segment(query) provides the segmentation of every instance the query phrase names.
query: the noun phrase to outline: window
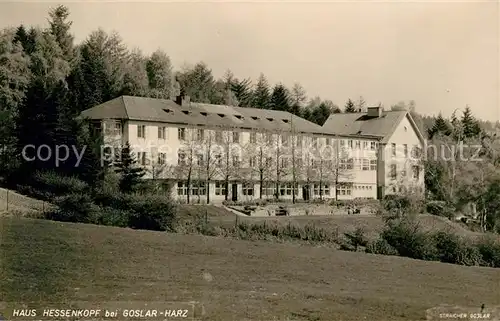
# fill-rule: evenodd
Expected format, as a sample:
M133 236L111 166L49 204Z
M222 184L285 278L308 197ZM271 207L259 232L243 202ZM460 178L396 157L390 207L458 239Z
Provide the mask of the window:
M313 189L313 193L315 196L320 195L319 184L314 184Z
M406 177L407 173L406 168L403 167L402 172L401 170L401 175L402 177Z
M253 156L249 158L249 167L252 168L256 167L257 165L256 160L256 156Z
M233 167L239 167L239 156L236 155L232 157Z
M396 144L394 143L391 144L391 148L392 152L391 153L394 158L396 155Z
M360 149L360 141L359 140L355 140L355 147L356 149Z
M297 141L296 145L297 147L301 147L302 146L303 138L304 137L299 136L295 138L297 139L296 143Z
M178 165L186 165L186 153L183 151L178 151Z
M331 146L332 144L331 138L326 138L326 144L327 146Z
M166 139L166 127L158 127L158 139Z
M391 164L390 171L390 176L392 180L396 180L397 178L397 165L395 164Z
M263 187L262 190L263 195L265 195L269 196L274 195L275 191L275 185L273 183L269 182L265 182Z
M266 136L266 140L267 144L272 144L273 142L273 135L271 133L267 133Z
M281 196L283 196L288 195L288 196L292 195L293 191L293 187L292 189L293 184L292 183L289 183L285 184L280 184L279 188L279 192ZM298 193L298 187L296 184L295 189L295 195L299 194Z
M346 140L342 139L340 141L340 146L343 147L345 146L345 141Z
M166 153L159 153L158 156L158 164L161 165L165 165L166 163Z
M216 131L215 134L215 142L218 143L222 143L223 139L222 132L220 131Z
M147 165L147 163L146 152L139 152L137 153L138 157L138 162L139 164L145 166L143 165Z
M414 145L412 149L412 157L415 158L419 158L420 156L420 148L416 145Z
M347 169L351 169L352 170L354 166L354 159L350 158L352 159L348 159L347 162Z
M221 166L222 164L222 155L220 154L216 154L215 156L214 154L215 160L216 167L217 166Z
M316 137L314 137L312 138L313 142L313 147L314 149L318 148L318 138Z
M418 180L420 175L420 167L417 165L413 165L415 166L412 166L413 179Z
M187 190L188 190L186 182L178 182L177 185L177 195L182 196L183 196L187 195Z
M249 196L253 196L254 194L254 184L252 183L243 183L242 190L243 188L243 195Z
M408 156L408 146L407 144L403 144L404 152L404 157L407 158Z
M337 195L348 196L352 195L352 185L340 185L337 189Z
M178 128L178 139L183 141L187 138L185 136L186 130L185 128Z
M289 143L289 137L287 136L282 136L281 139L282 145L283 147L287 147Z
M370 170L372 171L377 170L377 161L376 159L372 159L371 161L370 159Z
M368 149L368 141L363 141L363 149Z
M215 195L219 196L221 195L225 195L226 193L226 187L225 182L223 182L217 181L219 182L215 182Z
M138 125L137 128L137 137L140 138L145 138L145 125Z
M284 158L281 159L281 166L282 168L286 168L288 165L288 159L284 157Z
M197 165L200 166L204 166L204 155L202 154L198 154L197 157Z
M233 135L233 143L239 143L240 139L240 137L239 132L234 132L232 133Z
M267 166L271 166L272 162L272 157L266 157L265 165Z
M372 150L376 150L376 142L370 142L370 149Z
M362 169L363 171L367 171L370 170L370 160L366 159L362 159Z
M330 196L330 186L327 184L323 184L321 190L320 189L320 184L314 184L313 189L313 193L316 197L318 195Z
M206 189L205 182L196 181L192 183L191 190L191 195L206 195Z
M296 161L296 166L297 168L301 168L303 165L303 160L301 158L297 158Z
M203 141L204 139L204 130L202 129L198 129L197 132L197 140L199 141Z
M114 123L115 127L114 125L114 132L117 134L121 134L122 132L122 126L121 122L118 121Z
M350 140L349 138L348 143L348 148L351 149L353 148L353 140Z
M257 133L253 132L251 133L250 134L250 143L256 143L257 139L256 136L257 138Z
M330 196L330 186L327 184L326 183L323 187L323 194L327 196Z

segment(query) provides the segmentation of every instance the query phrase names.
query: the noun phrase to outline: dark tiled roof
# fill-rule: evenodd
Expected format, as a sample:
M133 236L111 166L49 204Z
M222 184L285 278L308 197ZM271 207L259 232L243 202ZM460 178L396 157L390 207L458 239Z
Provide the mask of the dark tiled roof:
M324 128L316 124L291 114L287 112L254 108L238 107L197 103L191 103L187 106L181 106L172 100L141 97L122 96L81 112L82 117L93 119L123 119L160 122L193 125L203 125L217 127L247 128L276 131L292 131L292 125L295 132L315 133L324 133Z

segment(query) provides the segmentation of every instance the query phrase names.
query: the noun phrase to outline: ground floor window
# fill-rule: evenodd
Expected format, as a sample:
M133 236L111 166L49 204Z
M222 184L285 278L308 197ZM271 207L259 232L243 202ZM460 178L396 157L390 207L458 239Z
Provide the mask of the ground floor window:
M191 186L191 195L206 195L206 186L205 182L193 182Z
M226 186L225 182L222 182L218 181L220 182L215 182L215 195L219 196L222 195L226 195Z
M339 195L348 196L352 195L352 186L350 185L342 185L337 188L337 194Z
M321 193L320 188L320 184L314 184L313 188L313 192L315 196L317 196L321 194L323 195L329 196L330 194L330 186L327 184L322 184L322 193Z
M280 184L280 188L279 191L281 196L288 196L292 195L293 188L293 184L291 183L288 183L284 184ZM295 184L295 195L299 194L298 193L298 186L299 185Z
M244 183L243 186L243 195L249 196L253 196L254 194L254 184L252 183Z
M263 184L262 190L262 194L266 196L270 196L274 195L275 191L275 184L271 182L267 182Z
M177 195L182 196L188 195L187 194L187 183L185 182L178 182L177 185Z

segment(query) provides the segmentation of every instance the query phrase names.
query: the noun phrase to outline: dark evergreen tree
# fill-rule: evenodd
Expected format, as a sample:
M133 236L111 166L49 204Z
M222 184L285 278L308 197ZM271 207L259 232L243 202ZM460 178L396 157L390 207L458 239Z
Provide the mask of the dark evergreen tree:
M441 113L439 113L439 114L435 121L433 126L427 130L428 132L429 139L432 139L436 134L440 134L446 136L448 136L452 134L451 128L447 122L443 117Z
M237 80L239 79L233 79L231 83L231 85L230 90L233 92L236 99L241 107L251 107L252 103L252 89L251 80L249 79Z
M290 111L290 102L289 95L288 91L285 86L281 84L277 84L273 89L271 96L269 105L270 109L284 111Z
M352 113L356 111L355 109L355 105L353 101L349 98L347 102L346 103L344 111L346 113Z
M464 111L462 116L461 123L463 130L463 134L465 138L477 138L480 136L481 132L481 128L477 120L473 117L472 112L469 106L467 106Z
M323 125L331 114L332 113L331 109L326 102L321 102L312 112L311 119L312 117L312 121L319 125Z
M268 82L265 76L261 73L256 84L253 94L252 101L252 107L266 109L268 109L269 105L270 97L270 90Z
M121 149L121 155L120 159L116 164L116 169L115 171L121 175L119 183L119 190L125 193L129 193L135 191L140 183L142 178L145 174L145 170L141 167L138 166L134 156L131 151L129 143L128 143Z
M50 32L55 38L57 42L63 53L65 59L70 62L74 59L74 48L73 43L74 37L69 33L72 22L67 20L70 14L69 9L63 5L59 5L55 8L49 12L50 20L49 18Z

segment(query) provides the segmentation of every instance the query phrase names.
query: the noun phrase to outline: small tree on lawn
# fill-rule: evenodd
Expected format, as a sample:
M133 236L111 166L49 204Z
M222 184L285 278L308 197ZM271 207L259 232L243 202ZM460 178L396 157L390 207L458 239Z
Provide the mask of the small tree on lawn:
M115 172L121 174L119 183L119 187L120 191L125 193L129 193L135 190L140 183L141 179L145 174L145 170L141 167L137 166L137 162L132 152L131 152L129 143L127 143L121 151L121 158L116 164L116 168Z

